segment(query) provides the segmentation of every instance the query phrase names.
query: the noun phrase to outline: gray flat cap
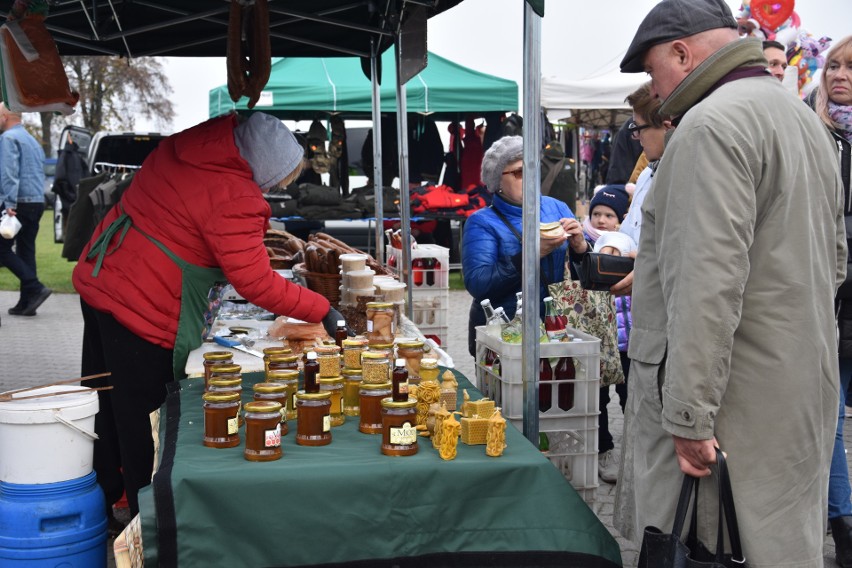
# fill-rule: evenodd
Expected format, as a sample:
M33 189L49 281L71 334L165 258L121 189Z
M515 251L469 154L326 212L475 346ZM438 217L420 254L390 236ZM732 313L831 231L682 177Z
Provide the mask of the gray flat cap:
M641 23L620 65L621 73L636 73L644 71L643 58L646 52L653 46L693 35L708 30L722 28L737 28L737 23L729 7L724 0L663 0L652 9Z

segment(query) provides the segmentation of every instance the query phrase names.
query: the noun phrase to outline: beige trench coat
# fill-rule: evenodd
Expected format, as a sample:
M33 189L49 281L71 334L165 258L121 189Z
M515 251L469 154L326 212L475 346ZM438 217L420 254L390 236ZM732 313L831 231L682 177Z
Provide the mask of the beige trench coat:
M696 104L707 89L734 67L765 64L759 42L743 41L724 47L685 79L665 102L664 112L684 116L670 139L643 209L643 223L633 289L633 326L629 349L631 363L622 466L616 498L616 526L626 537L639 542L647 524L670 531L682 476L675 457L672 434L691 439L717 438L728 459L745 555L751 568L821 567L826 518L827 482L839 402L836 334L832 298L845 273L846 256L842 190L835 148L827 131L809 108L769 76L746 78L725 84ZM702 541L715 548L715 484L703 481L698 534Z

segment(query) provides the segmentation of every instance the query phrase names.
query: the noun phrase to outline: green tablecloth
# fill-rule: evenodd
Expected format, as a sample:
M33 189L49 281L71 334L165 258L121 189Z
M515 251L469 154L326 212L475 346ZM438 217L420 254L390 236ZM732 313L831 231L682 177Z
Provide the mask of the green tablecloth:
M395 559L398 566L524 565L608 567L621 566L618 544L556 468L512 426L507 426L507 448L502 458L487 457L482 446L466 446L460 442L456 460L442 461L427 438L420 438L420 452L410 457L390 457L380 454L381 435L360 434L356 417L333 429L333 443L322 447L302 447L295 444L296 423L290 423L290 433L282 439L283 458L273 462L247 462L243 457L244 444L227 450L203 447L202 379L187 379L169 396L161 412L161 465L153 484L139 493L146 565L191 567L230 566L296 566L341 563L362 566L383 566ZM262 377L258 374L244 376L244 404L253 395L250 385ZM481 396L462 375L456 373L460 388L467 388L473 400Z

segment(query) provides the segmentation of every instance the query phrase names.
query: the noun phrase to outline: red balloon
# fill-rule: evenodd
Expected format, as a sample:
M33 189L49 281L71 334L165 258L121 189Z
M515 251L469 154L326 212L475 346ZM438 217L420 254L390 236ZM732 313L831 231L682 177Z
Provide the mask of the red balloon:
M776 31L792 14L795 6L795 0L751 0L751 17L759 23L761 27L772 32Z

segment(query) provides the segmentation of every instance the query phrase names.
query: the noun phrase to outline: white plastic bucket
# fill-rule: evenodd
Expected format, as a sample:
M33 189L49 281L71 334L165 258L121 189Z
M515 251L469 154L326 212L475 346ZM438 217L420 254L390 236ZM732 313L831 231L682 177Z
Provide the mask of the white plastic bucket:
M61 482L85 476L92 472L94 433L94 418L99 409L97 392L85 387L73 386L52 386L21 393L21 397L52 392L74 391L68 394L37 398L0 402L0 481L19 484L40 484Z

